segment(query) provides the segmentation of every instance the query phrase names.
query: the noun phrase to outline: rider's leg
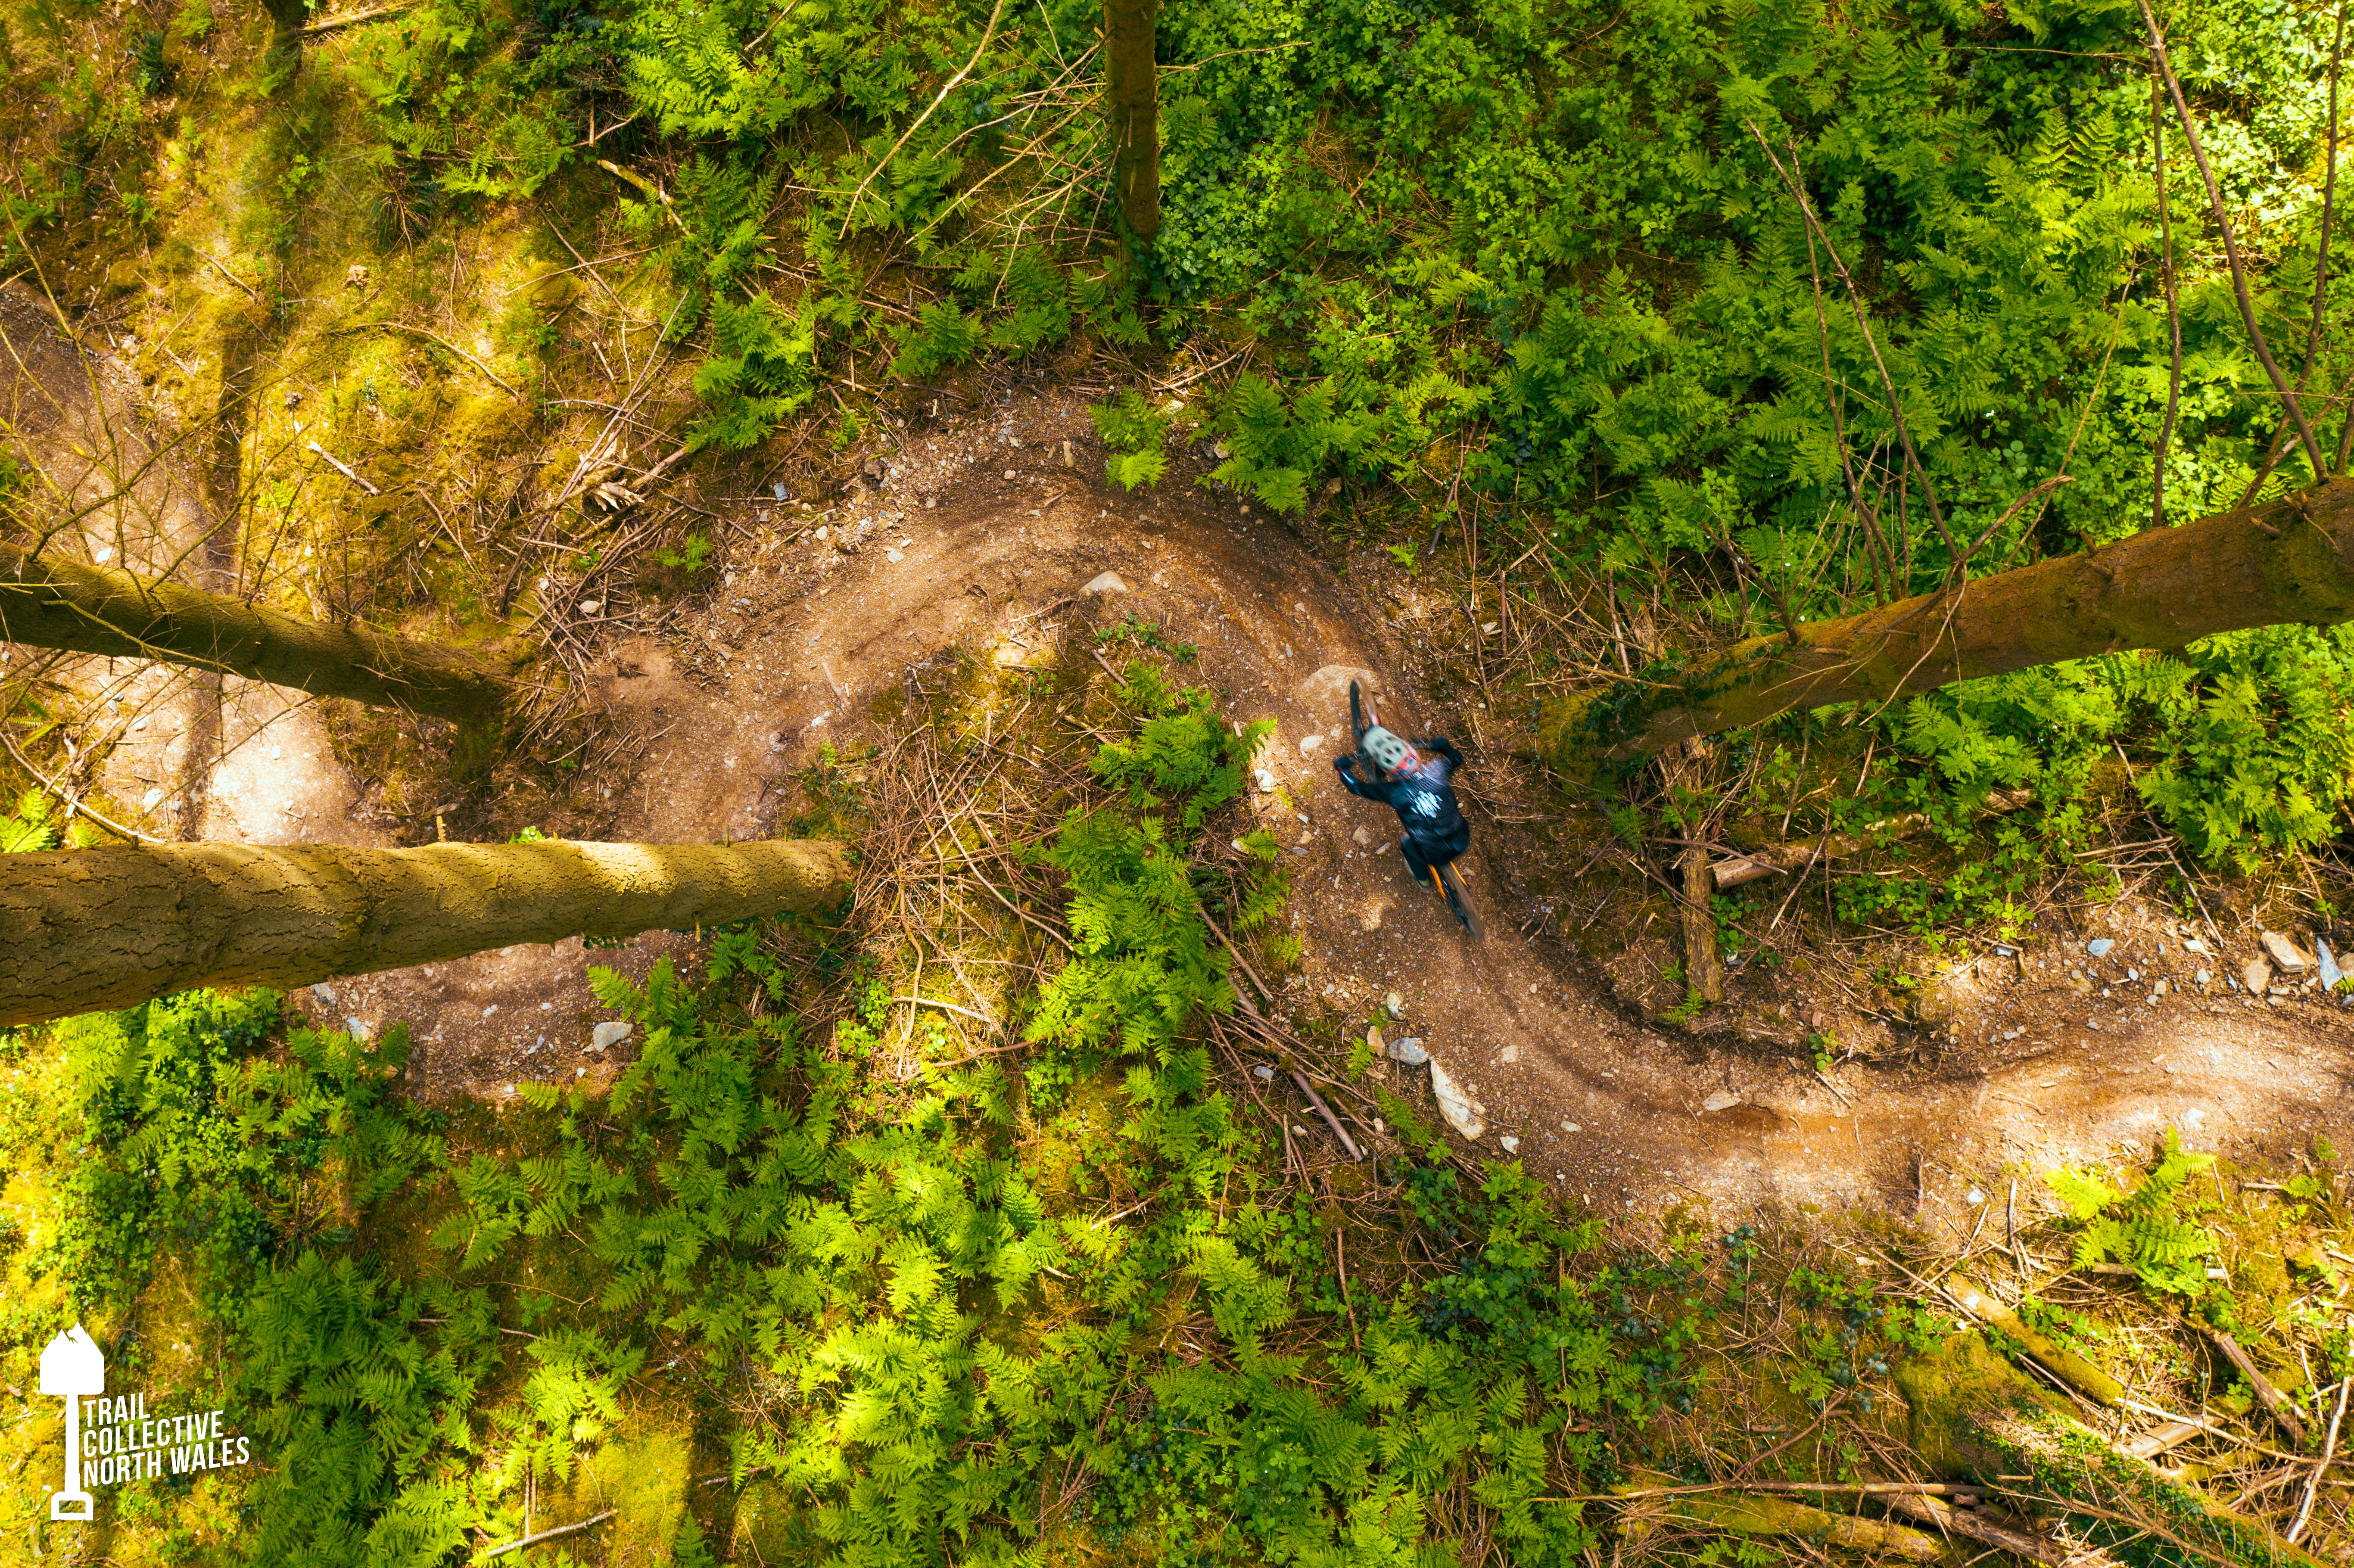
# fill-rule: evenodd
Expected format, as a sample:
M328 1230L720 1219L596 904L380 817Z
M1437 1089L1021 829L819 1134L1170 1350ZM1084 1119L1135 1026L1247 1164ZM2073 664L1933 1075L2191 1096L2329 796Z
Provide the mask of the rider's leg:
M1438 885L1430 863L1426 858L1410 835L1402 835L1398 847L1411 874L1419 885L1436 889Z

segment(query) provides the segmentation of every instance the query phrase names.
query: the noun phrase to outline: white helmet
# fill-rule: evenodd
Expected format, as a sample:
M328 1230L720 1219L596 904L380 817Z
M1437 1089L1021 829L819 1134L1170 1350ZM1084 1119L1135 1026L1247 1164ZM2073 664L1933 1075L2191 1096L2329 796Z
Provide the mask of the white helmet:
M1384 771L1394 773L1409 758L1415 756L1415 748L1404 738L1384 727L1376 726L1368 728L1363 738L1363 747L1376 766Z

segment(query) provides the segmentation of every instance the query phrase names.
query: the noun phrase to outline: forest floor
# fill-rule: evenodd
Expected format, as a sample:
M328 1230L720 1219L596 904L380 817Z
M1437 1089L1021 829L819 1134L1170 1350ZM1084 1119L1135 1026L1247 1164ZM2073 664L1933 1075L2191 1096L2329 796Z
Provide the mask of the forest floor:
M2220 984L2258 951L2253 928L2209 956L2182 946L2187 928L2135 900L2047 911L2016 949L1981 944L1945 968L1936 1025L1892 1028L1837 980L1838 957L1734 974L1726 1005L1675 1023L1665 901L1615 865L1592 877L1609 837L1515 757L1518 736L1479 696L1476 614L1376 550L1325 558L1295 528L1193 482L1210 462L1182 456L1161 488L1129 494L1103 483L1100 447L1077 397L1039 389L906 437L826 510L769 497L700 498L716 522L710 588L653 636L632 630L627 604L573 604L568 632L595 653L596 689L583 694L616 736L542 830L565 836L678 842L775 832L823 746L844 757L884 745L923 694L972 668L1041 663L1074 637L1117 655L1131 644L1192 650L1177 675L1216 689L1230 717L1273 719L1250 809L1285 843L1302 959L1278 999L1294 1018L1418 1039L1483 1106L1482 1139L1598 1207L1701 1199L1730 1205L1900 1208L1960 1238L1981 1225L2002 1172L2069 1164L2179 1127L2188 1140L2255 1163L2354 1123L2354 1029L2303 991L2259 1003ZM99 793L131 801L156 836L260 842L414 843L429 829L388 812L382 783L315 705L238 682L123 675L92 706ZM419 1043L408 1081L424 1097L509 1097L527 1079L606 1083L631 1050L592 1051L591 959L636 976L693 938L656 933L617 954L531 946L313 987L313 1010L370 1033L406 1022ZM1475 944L1403 872L1389 813L1344 793L1329 764L1348 745L1347 685L1363 679L1405 729L1456 737L1474 763L1465 787L1477 844L1467 864L1491 934ZM101 352L86 369L20 301L5 313L16 403L47 398L48 416L16 419L58 462L126 425L109 388L124 382ZM205 525L193 454L167 450L136 464L151 534L124 554L164 556L200 546ZM1843 1062L1809 1058L1808 1039L1881 1044Z

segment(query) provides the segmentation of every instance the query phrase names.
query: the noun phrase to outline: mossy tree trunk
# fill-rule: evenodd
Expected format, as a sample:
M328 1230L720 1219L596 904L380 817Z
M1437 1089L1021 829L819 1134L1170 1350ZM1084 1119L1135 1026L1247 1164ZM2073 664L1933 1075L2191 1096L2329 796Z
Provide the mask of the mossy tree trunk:
M1156 236L1160 222L1156 48L1157 0L1104 0L1103 37L1108 106L1114 152L1115 185L1127 225L1139 240L1149 243Z
M2049 560L1857 614L1748 641L1678 675L1647 672L1649 682L1554 704L1546 715L1543 744L1557 763L1573 768L1596 755L1621 761L1656 754L1680 740L1758 723L1787 710L1917 694L1958 681L2118 651L2174 648L2218 632L2279 623L2329 624L2354 618L2354 480L2329 480L2272 503L2140 533L2086 554Z
M2078 1420L2067 1404L1995 1355L1979 1331L1968 1330L1951 1336L1936 1354L1903 1364L1895 1378L1910 1410L1910 1436L1914 1451L1937 1474L1985 1483L1992 1496L2030 1513L2065 1514L2078 1533L2139 1568L2322 1568L2318 1562L2256 1520L2233 1511L2195 1488L2168 1479L2148 1462L2121 1450Z
M303 619L232 598L0 544L0 641L85 653L157 661L233 674L311 693L478 724L496 718L511 693L508 681L476 659L438 644Z
M497 845L439 844L403 850L207 844L140 845L6 855L0 882L0 1027L37 1022L205 985L266 984L284 987L459 957L490 948L584 935L611 938L815 908L838 899L852 877L841 845L799 841L676 846L557 842Z

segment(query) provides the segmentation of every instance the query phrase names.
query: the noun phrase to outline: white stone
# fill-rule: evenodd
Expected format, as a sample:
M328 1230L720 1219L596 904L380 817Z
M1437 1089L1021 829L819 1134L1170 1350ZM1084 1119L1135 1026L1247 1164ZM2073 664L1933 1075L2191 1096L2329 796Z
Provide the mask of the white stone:
M596 616L603 609L603 600L596 599L587 599L579 601L578 607L578 612L584 616Z
M590 1049L603 1051L627 1039L632 1031L632 1024L626 1021L610 1021L598 1023L592 1030Z
M1521 1140L1516 1137L1508 1135L1500 1138L1500 1144L1507 1153L1516 1153Z
M1272 1069L1264 1065L1254 1065L1251 1070L1254 1075L1263 1082L1271 1082L1275 1076Z
M904 552L896 548L886 551L886 560L892 563L898 563L905 559Z
M1485 1132L1484 1106L1456 1083L1436 1058L1429 1061L1433 1090L1443 1118L1452 1128L1468 1140L1477 1141Z
M1124 593L1129 591L1129 586L1117 572L1106 571L1087 582L1079 591L1085 595L1098 595L1113 593Z
M151 812L164 800L164 792L161 788L152 788L142 798L141 810Z
M2256 959L2246 965L2243 972L2243 982L2250 993L2261 993L2269 986L2272 976L2272 967L2264 959Z
M2313 968L2312 958L2301 950L2287 938L2278 933L2264 930L2261 935L2262 943L2278 969L2287 971L2301 971Z
M1392 991L1385 999L1385 1010L1394 1017L1402 1017L1404 1009L1403 1000L1399 992Z
M1431 1059L1421 1040L1416 1036L1387 1044L1386 1054L1391 1060L1411 1066L1426 1065Z
M1270 770L1262 768L1254 771L1254 784L1260 793L1270 793L1275 789L1277 781L1275 776Z
M1582 1129L1580 1124L1572 1121L1564 1120L1559 1124L1565 1133L1574 1134L1579 1133Z
M1518 1045L1509 1044L1501 1048L1500 1058L1503 1063L1509 1065L1517 1063L1519 1056Z
M368 1043L370 1036L369 1026L362 1020L355 1016L345 1018L345 1033L357 1042L364 1044Z
M1724 1110L1741 1103L1741 1095L1731 1091L1720 1090L1710 1094L1702 1103L1702 1109L1705 1114Z
M1325 744L1327 737L1320 734L1311 734L1302 737L1299 743L1299 748L1303 756L1312 754Z

